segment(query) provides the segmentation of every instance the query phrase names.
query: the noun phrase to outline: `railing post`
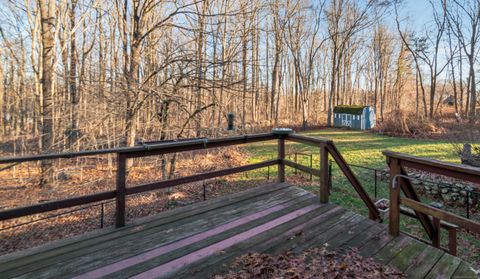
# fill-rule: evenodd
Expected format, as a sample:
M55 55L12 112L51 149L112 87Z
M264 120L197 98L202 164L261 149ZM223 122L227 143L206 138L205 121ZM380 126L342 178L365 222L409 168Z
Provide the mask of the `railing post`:
M115 214L116 220L116 228L125 226L125 208L126 198L125 200L126 192L126 159L127 159L125 155L121 153L117 153L117 166L116 189L116 210Z
M389 234L395 237L399 236L400 230L400 184L400 179L397 175L401 173L400 165L399 164L398 159L391 158L387 158L390 169L390 195L389 208L390 206L389 215ZM399 181L395 181L395 179L399 179Z
M279 159L278 168L278 182L283 183L281 182L285 182L285 166L284 162L285 158L285 138L290 134L294 131L293 130L288 128L274 128L271 133L278 136L278 161Z
M329 199L329 170L328 151L326 147L323 143L320 147L320 198L320 202L323 203L328 203Z
M448 230L449 236L448 234L449 242L448 244L449 248L449 253L452 255L456 256L457 254L457 228L449 228Z
M278 182L285 182L285 165L283 160L285 159L285 138L282 136L280 136L278 140L278 158L279 162L278 167Z

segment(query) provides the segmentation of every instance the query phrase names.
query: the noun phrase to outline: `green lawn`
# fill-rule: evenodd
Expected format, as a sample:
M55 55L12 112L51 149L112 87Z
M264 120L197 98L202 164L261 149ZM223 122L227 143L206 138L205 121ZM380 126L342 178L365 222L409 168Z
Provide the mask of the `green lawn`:
M368 132L343 130L339 129L324 129L326 130L310 131L301 134L309 136L327 138L333 140L349 164L353 164L379 168L385 167L385 158L382 154L382 150L389 150L407 153L419 156L423 156L451 162L459 162L458 157L455 155L451 146L447 141L431 140L421 140L386 136L375 134ZM262 144L252 145L247 149L254 155L251 162L258 161L276 156L276 142ZM305 151L318 152L315 148L299 144L287 142L287 153L289 148Z
M333 140L340 152L351 166L357 177L372 199L388 198L388 180L380 175L375 176L375 171L358 167L352 165L363 166L380 170L385 170L386 166L385 157L381 151L389 150L427 157L445 161L459 163L459 159L448 141L436 140L422 140L385 136L366 132L335 129L327 129L301 133L313 137L321 137ZM353 188L334 162L332 168L332 189L330 200L348 209L368 216L368 210ZM250 157L249 163L252 163L277 158L277 141L265 143L253 144L246 147ZM312 192L318 192L319 185L318 178L314 178L312 182L306 174L296 173L292 169L287 167L286 172L287 180ZM291 142L286 142L286 156L296 152L312 154L313 160L312 164L314 168L319 168L319 152L317 148ZM402 216L402 230L425 237L423 230L419 225L418 221ZM248 179L261 179L267 177L267 170L263 169L248 173ZM304 165L311 165L309 156L297 155L297 160ZM465 239L469 239L468 243L480 247L480 242L467 234ZM268 171L271 180L276 179L276 167L271 167ZM429 197L422 197L423 202L430 202ZM465 257L472 257L472 253L460 254ZM478 262L480 258L473 256L473 262ZM460 243L459 250L463 248ZM292 155L289 160L294 160Z

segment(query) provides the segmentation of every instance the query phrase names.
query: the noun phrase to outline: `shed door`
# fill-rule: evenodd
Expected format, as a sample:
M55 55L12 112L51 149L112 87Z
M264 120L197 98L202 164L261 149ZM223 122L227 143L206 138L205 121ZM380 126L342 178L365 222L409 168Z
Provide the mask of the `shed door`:
M352 115L348 114L343 114L342 126L347 127L352 127Z

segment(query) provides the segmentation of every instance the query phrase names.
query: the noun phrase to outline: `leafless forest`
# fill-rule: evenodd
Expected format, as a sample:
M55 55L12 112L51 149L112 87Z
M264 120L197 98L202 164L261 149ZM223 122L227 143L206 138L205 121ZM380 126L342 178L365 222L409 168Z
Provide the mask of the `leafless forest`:
M220 134L226 127L227 112L235 113L238 130L246 132L255 128L286 124L307 127L314 125L331 125L333 107L338 104L367 104L376 107L379 122L393 119L408 131L406 119L413 122L433 120L441 114L445 99L450 96L458 119L474 123L476 114L480 8L480 0L430 0L426 13L431 20L421 26L410 25L413 15L404 15L402 2L374 0L292 0L237 1L219 0L196 1L182 0L159 1L155 0L5 0L0 3L0 105L1 109L0 132L7 153L16 154L92 149L135 144L135 140L158 140Z

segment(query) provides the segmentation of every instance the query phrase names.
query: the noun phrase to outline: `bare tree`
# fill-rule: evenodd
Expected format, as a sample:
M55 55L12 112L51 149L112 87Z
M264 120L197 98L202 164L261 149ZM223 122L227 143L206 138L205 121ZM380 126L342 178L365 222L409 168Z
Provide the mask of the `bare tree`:
M421 64L426 65L429 71L430 83L429 92L428 115L427 112L426 103L424 101L425 115L431 118L434 116L434 112L437 84L438 79L449 64L450 57L447 62L443 63L439 59L441 48L442 39L446 29L446 14L444 5L442 0L440 9L434 2L430 2L432 8L434 21L433 24L433 28L425 28L424 34L417 36L415 34L411 34L411 38L407 38L404 32L401 30L399 16L398 18L397 4L395 6L397 29L403 42L413 57L415 62L419 78L419 81L422 88L422 94L424 91L423 77L421 73Z
M474 124L476 116L476 109L477 101L475 64L477 59L478 51L478 45L480 37L480 0L474 0L464 1L460 0L454 0L448 3L451 5L444 7L448 15L448 21L450 29L457 38L460 46L467 58L469 67L468 76L468 91L470 96L469 105L469 122Z
M40 105L41 112L40 123L41 136L40 137L40 149L44 152L51 152L53 147L54 140L53 119L53 109L54 109L52 101L54 92L54 61L55 57L54 46L54 34L56 26L55 14L56 10L56 0L38 0L38 9L40 14L41 46L41 60L39 61L41 66L41 78L40 82L41 86ZM44 159L41 163L42 165L42 184L49 182L52 178L52 164Z

